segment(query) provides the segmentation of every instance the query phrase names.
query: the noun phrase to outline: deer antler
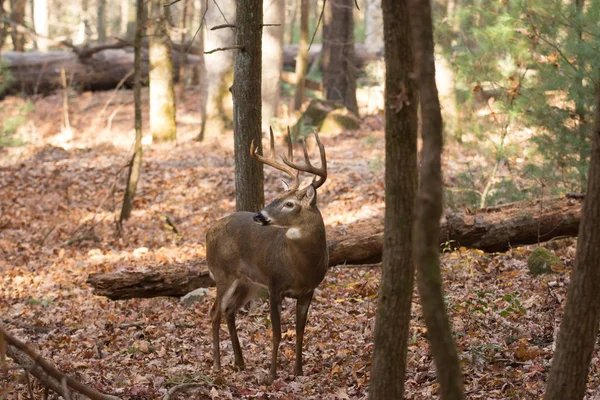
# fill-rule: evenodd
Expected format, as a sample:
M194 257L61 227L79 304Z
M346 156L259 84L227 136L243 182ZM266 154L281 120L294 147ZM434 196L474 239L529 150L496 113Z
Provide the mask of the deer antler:
M315 175L312 184L315 189L319 188L325 181L327 177L327 167L325 150L323 145L319 138L318 134L314 132L315 137L319 150L320 154L321 166L318 168L312 165L309 158L306 146L306 140L303 140L303 148L305 163L303 164L294 163L293 160L289 160L283 156L283 161L286 165L299 171L311 173Z
M292 166L286 165L287 157L281 156L284 162L284 164L276 160L275 155L273 129L270 126L270 158L264 157L258 154L258 150L255 146L253 140L250 147L250 152L253 158L254 158L259 162L270 166L276 169L284 172L294 179L294 184L289 188L292 190L298 189L300 183L299 180L299 171ZM293 160L293 152L290 139L288 142L288 156ZM288 129L288 135L289 133L289 127Z

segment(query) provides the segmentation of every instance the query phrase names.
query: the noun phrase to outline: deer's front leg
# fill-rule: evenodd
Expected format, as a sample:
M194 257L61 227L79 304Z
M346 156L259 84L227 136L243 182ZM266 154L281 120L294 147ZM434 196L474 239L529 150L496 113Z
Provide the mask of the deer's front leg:
M312 291L306 295L302 296L297 299L296 308L296 356L295 373L297 377L303 375L302 364L302 351L303 339L309 306L310 306L314 291Z
M270 313L272 325L272 332L273 336L272 341L272 355L269 380L271 384L276 378L277 372L278 350L281 339L281 327L280 323L281 305L281 297L278 291L270 288Z

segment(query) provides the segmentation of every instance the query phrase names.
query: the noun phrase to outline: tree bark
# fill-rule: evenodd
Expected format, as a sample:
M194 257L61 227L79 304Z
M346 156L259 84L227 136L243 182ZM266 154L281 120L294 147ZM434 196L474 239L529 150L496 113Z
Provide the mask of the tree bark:
M145 31L145 24L138 22L134 40L134 72L133 76L134 82L134 96L135 140L134 154L129 169L126 189L124 195L122 207L119 220L119 229L122 230L122 223L129 218L133 209L133 200L135 197L142 165L143 148L142 145L142 129L141 92L141 53L142 41ZM144 0L136 0L136 20L140 22L146 19L145 12L146 8Z
M323 77L323 83L326 99L343 103L352 112L358 115L358 108L356 96L356 77L354 56L353 9L355 0L330 0L326 2L323 30L323 53L322 57Z
M414 66L407 0L383 0L384 17L386 74L385 83L385 143L386 147L385 168L385 206L382 275L378 298L378 303L374 335L374 345L369 396L370 400L403 399L414 277L413 232L418 175L417 164L417 140L418 122L416 89L411 75ZM403 103L399 105L398 98L403 98Z
M26 8L27 0L10 0L11 12L10 16L10 20L15 23L20 25L24 25L25 10ZM16 29L11 29L11 38L13 43L13 47L14 51L19 52L24 52L25 48L25 36L20 30Z
M234 59L235 51L218 51L206 55L205 60L208 66L206 75L207 91L207 121L201 134L204 138L208 132L215 135L232 127L231 94L229 90L232 84ZM212 27L225 24L235 24L235 0L222 0L218 2L223 15L212 1L202 4L208 6L205 17L208 30L204 40L204 51L211 51L218 48L226 48L233 45L236 32L234 28L219 29L212 31Z
M305 87L306 77L308 69L309 15L308 0L300 0L300 38L298 51L296 59L295 75L296 79L296 88L294 100L294 109L299 110L304 102L305 98Z
M581 199L557 198L545 201L542 211L539 202L521 202L508 205L478 210L476 214L452 214L442 220L441 238L439 248L461 246L495 252L504 251L514 246L537 243L557 237L577 236L580 217ZM150 267L139 270L90 275L91 284L97 289L97 294L116 299L139 297L151 297L163 295L181 296L193 289L205 285L209 287L212 281L204 278L204 274L209 274L202 259L191 266L172 266ZM345 226L327 229L329 256L329 267L345 264L370 264L379 262L382 258L384 235L383 218L379 217ZM201 284L197 284L193 279L201 279Z
M600 209L598 205L600 201L600 84L596 89L596 119L592 134L592 148L591 161L587 184L588 189L583 207L578 239L575 265L572 274L564 313L561 324L556 351L552 363L544 400L579 400L584 398L589 367L598 331L600 316L600 242Z
M263 3L264 16L263 17L265 24L280 24L280 26L265 26L263 31L262 44L262 78L261 82L262 98L262 111L263 129L266 130L271 124L273 119L277 117L278 108L280 96L280 81L283 68L283 39L285 28L285 1L279 0L264 0Z
M150 130L154 141L171 141L176 139L176 110L175 99L172 54L167 26L168 22L163 0L153 0L151 4L152 22L152 32L150 39L149 55L150 59L149 85L150 109Z
M422 124L421 128L423 143L421 160L420 179L414 247L418 272L417 283L420 295L422 308L427 330L427 337L430 344L436 368L437 379L440 386L440 392L442 400L460 400L465 398L461 367L445 305L440 267L439 248L441 234L440 219L442 215L443 193L443 185L441 169L441 157L443 145L443 124L435 77L434 48L430 0L410 0L410 24L412 28L413 46L416 58L416 73L420 96Z
M261 129L261 41L263 25L262 0L236 0L236 44L243 47L236 52L234 72L234 81L232 89L234 113L235 186L236 194L236 211L258 211L264 206L263 171L262 165L252 158L249 150L252 142L257 145L258 153L262 152L261 140L262 136Z
M106 0L97 0L97 40L100 42L104 42L107 36L106 29L106 4L107 4Z
M33 0L33 28L37 34L45 37L49 37L48 8L48 0ZM46 51L48 46L48 42L44 40L40 40L37 44L38 50Z

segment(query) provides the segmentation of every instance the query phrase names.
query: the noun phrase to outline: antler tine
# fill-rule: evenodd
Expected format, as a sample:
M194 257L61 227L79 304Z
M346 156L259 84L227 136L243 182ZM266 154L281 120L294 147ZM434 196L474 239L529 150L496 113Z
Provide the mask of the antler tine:
M300 171L307 172L315 175L312 184L317 190L325 181L327 177L327 170L326 155L324 147L319 138L318 134L314 131L315 138L319 149L320 155L321 166L318 168L311 164L306 146L306 140L303 141L303 148L305 163L301 164L295 163L285 158L282 160L286 165Z
M250 150L251 156L259 162L270 166L276 169L287 173L290 177L294 179L294 183L290 188L294 190L299 187L299 172L293 168L283 163L279 162L275 159L274 138L272 127L270 127L270 156L269 158L262 156L258 154L258 150L255 146L253 140L251 143ZM291 146L288 142L288 153L291 153Z

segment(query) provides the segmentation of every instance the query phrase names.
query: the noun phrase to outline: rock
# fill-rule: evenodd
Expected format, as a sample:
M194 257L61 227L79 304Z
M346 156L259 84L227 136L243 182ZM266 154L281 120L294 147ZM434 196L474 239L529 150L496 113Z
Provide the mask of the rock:
M530 274L537 275L554 272L552 267L557 267L562 268L563 264L562 260L547 249L542 247L538 247L531 253L529 257L527 262Z
M360 129L360 120L351 112L347 108L333 110L328 113L321 126L318 132L325 135L339 133L343 131L354 130Z
M199 288L188 293L180 299L184 304L186 308L187 307L191 306L193 303L198 302L202 302L205 297L209 294L209 289L207 288Z

